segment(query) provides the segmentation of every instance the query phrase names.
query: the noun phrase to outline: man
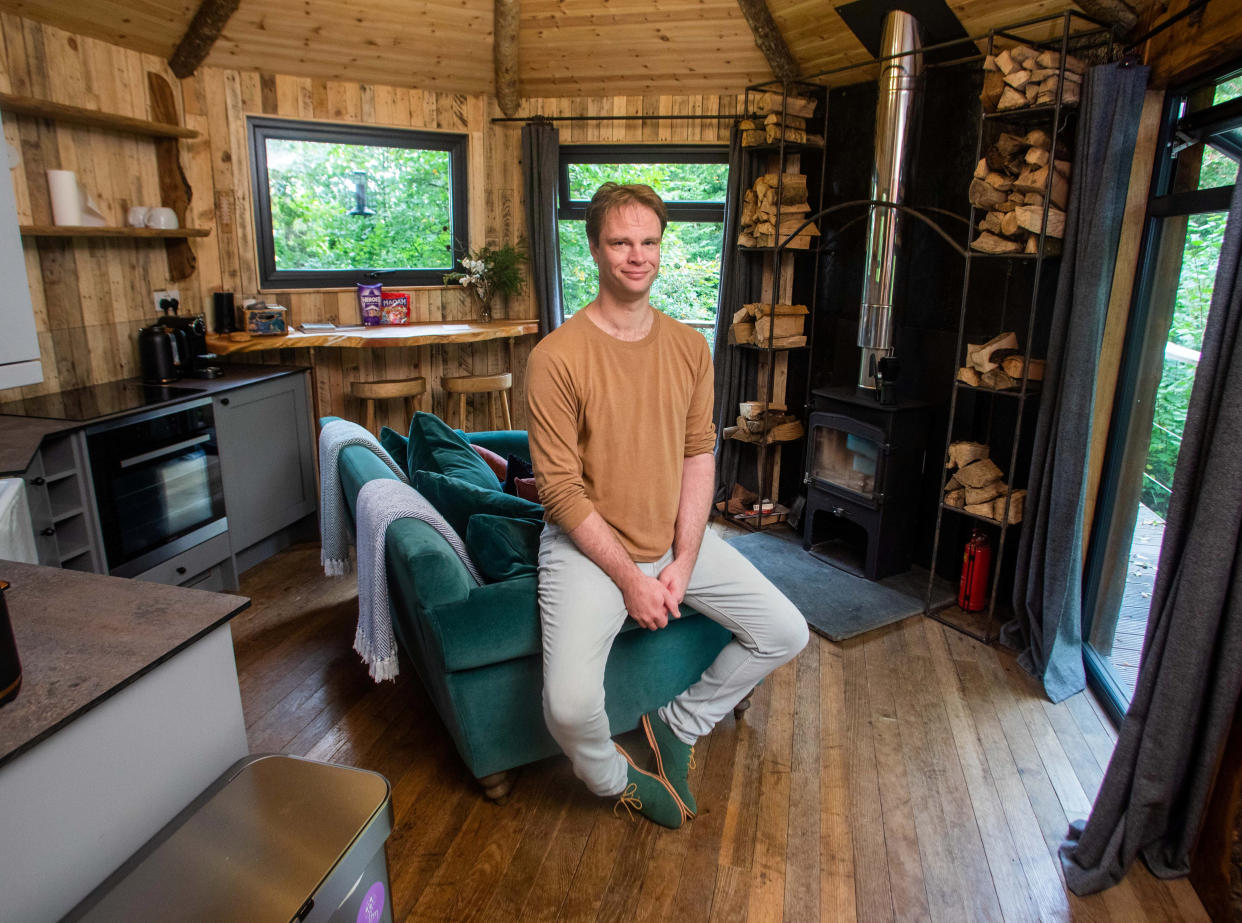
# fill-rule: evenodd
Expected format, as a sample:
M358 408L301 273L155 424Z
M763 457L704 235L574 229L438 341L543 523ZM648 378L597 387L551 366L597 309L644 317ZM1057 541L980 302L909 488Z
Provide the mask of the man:
M631 807L664 826L676 828L697 810L686 780L693 746L769 672L793 658L807 643L807 623L794 606L738 552L706 528L715 483L712 364L706 342L698 332L653 309L647 296L659 270L661 238L668 219L663 202L649 186L605 183L587 209L587 235L600 280L597 297L533 348L527 372L528 424L533 465L546 517L539 553L539 595L544 651L544 711L548 727L590 790ZM641 721L656 756L656 773L646 773L612 740L605 712L603 678L608 652L628 613L643 629L660 630L678 615L682 600L732 631L735 636L695 684Z

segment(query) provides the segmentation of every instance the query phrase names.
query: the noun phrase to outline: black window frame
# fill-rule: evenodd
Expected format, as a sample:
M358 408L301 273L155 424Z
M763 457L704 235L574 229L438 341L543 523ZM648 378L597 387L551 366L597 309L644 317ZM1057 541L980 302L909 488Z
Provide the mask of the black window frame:
M566 144L559 147L559 188L557 217L561 220L585 220L589 200L573 200L570 196L569 165L577 163L722 163L729 164L729 149L727 145L633 144ZM724 223L726 202L681 201L664 200L669 222L705 222Z
M378 280L393 286L442 286L444 274L456 268L465 254L465 245L468 238L467 135L463 133L433 132L377 126L363 126L284 119L265 116L247 116L247 122L260 289L266 290L336 288L352 286L359 281ZM445 151L450 154L452 245L451 261L445 268L415 269L390 269L378 267L361 267L338 270L278 270L275 265L269 180L266 157L267 139L294 140Z

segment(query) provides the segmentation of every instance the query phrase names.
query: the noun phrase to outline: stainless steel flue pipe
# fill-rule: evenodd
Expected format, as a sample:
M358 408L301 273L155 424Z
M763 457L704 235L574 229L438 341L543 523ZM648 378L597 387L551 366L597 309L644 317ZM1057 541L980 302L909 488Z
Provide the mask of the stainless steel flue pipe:
M887 58L881 65L875 132L875 148L871 190L871 200L904 203L908 167L906 151L916 122L915 109L923 64L917 21L908 13L896 9L885 18L880 58ZM902 225L901 213L894 209L872 206L869 215L864 284L860 309L858 344L862 351L859 378L859 388L876 389L875 365L880 359L893 354L893 300L895 263Z

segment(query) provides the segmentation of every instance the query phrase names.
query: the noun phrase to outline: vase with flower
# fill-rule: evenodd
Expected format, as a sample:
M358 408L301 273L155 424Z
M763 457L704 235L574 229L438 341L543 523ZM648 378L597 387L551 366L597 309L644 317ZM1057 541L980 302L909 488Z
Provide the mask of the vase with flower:
M468 289L479 300L481 320L485 322L492 320L493 302L497 296L507 297L521 293L526 285L522 267L527 260L527 255L521 244L504 243L498 247L484 245L466 253L461 262L461 270L448 273L444 277L445 284L459 284Z

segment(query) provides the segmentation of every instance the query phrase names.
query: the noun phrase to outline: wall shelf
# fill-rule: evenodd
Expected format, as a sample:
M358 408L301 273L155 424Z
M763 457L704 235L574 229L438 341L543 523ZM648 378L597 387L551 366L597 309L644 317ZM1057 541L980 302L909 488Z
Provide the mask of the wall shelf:
M209 236L211 229L191 228L165 229L120 227L25 225L21 225L20 232L23 237L64 238L162 239L183 239Z
M49 101L37 98L4 93L0 93L0 110L11 113L51 119L58 121L135 134L178 139L194 139L199 137L199 132L178 125L141 119Z

